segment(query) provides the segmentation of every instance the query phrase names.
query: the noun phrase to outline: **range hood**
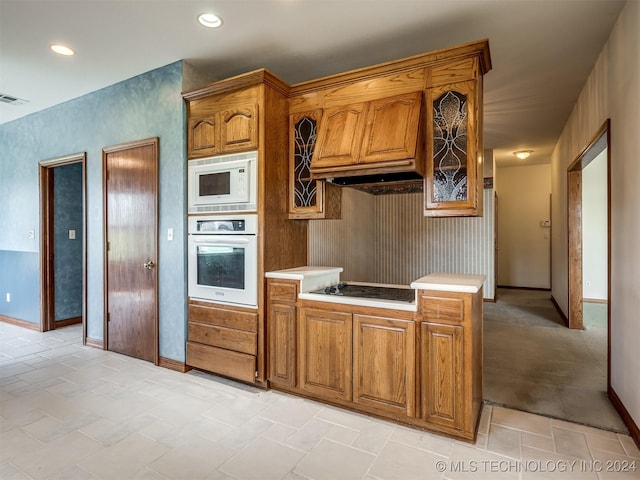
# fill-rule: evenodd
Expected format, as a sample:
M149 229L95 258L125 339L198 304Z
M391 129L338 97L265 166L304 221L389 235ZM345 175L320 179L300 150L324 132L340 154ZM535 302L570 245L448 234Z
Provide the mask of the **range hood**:
M413 171L393 173L385 173L366 175L362 175L343 177L331 177L326 179L327 182L343 187L351 187L364 192L375 195L388 194L411 193L419 193L423 192L423 177Z
M422 91L418 91L370 101L333 107L324 110L319 125L317 140L310 167L311 179L324 179L337 185L346 186L410 183L422 182L425 165L425 122L423 112Z

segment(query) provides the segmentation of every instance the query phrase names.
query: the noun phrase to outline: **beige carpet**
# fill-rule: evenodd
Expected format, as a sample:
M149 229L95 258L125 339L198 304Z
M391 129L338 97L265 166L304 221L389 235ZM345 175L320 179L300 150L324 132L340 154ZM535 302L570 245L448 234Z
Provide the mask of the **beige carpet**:
M484 303L484 397L486 402L618 432L628 433L625 426L606 395L607 381L607 342L606 305L585 304L585 330L568 330L551 302L549 292L525 290L498 289L497 303Z

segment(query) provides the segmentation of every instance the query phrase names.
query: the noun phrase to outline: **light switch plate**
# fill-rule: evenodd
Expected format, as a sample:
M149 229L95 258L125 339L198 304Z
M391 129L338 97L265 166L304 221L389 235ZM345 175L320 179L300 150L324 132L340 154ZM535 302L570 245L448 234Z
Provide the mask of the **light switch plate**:
M69 230L69 239L73 240L76 239L76 230Z
M173 241L173 239L174 233L173 228L168 228L167 233L167 240L169 241Z

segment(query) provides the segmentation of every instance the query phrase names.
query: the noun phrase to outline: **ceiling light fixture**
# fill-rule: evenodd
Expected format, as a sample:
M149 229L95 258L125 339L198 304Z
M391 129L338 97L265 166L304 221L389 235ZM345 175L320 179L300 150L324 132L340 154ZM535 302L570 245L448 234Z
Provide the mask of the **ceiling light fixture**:
M523 150L514 152L513 153L517 158L522 160L526 159L530 156L533 151L534 150Z
M222 19L216 15L212 13L203 13L198 16L198 20L200 24L206 27L211 28L219 28L222 24Z
M50 44L50 49L54 52L60 55L67 56L71 56L75 55L75 51L68 47L60 44L52 44L51 46Z

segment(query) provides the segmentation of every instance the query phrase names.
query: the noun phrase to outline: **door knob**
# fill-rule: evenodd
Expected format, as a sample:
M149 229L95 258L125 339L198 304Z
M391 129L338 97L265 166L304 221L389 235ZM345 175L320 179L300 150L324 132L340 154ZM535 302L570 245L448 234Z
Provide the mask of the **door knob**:
M144 268L151 270L152 269L155 267L155 263L151 260L143 264Z

